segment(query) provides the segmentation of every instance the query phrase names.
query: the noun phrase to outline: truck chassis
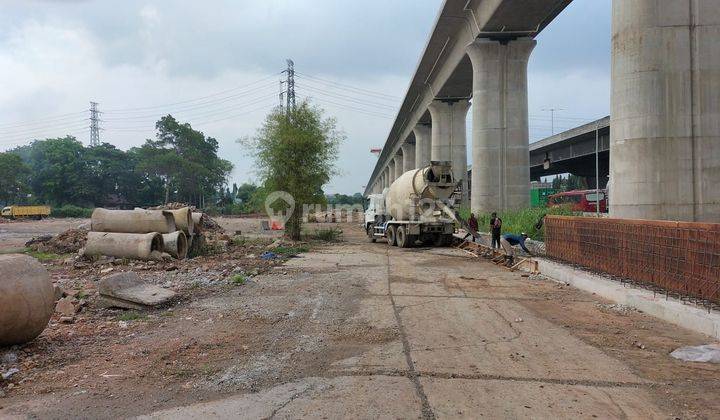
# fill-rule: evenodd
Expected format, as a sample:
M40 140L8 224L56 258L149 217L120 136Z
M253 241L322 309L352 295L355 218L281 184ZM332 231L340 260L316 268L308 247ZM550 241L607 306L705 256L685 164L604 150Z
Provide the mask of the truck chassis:
M376 223L369 223L366 227L366 232L371 242L375 242L379 238L386 238L388 245L404 248L409 248L415 245L419 240L423 245L444 246L451 245L454 231L454 226L452 222L441 222L399 221L391 220L391 221Z

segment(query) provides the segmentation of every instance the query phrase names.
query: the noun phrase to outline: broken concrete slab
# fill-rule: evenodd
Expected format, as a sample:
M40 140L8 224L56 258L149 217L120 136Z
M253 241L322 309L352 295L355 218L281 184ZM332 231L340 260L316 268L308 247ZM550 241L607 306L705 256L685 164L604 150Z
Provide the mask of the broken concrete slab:
M100 304L103 306L142 310L160 306L170 301L176 296L175 292L155 285L149 284L140 279L137 273L131 271L113 274L102 279L99 284Z
M58 301L55 308L55 311L60 314L67 317L72 317L77 313L77 309L74 303L74 299L68 296L59 300Z

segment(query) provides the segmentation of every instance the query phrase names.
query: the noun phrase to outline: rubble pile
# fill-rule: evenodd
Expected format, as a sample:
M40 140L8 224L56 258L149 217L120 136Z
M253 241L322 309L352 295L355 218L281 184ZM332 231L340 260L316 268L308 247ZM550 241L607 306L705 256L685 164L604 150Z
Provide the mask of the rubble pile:
M84 247L87 240L88 231L83 229L70 229L54 237L49 235L33 238L24 245L34 251L59 254L66 254L75 253Z

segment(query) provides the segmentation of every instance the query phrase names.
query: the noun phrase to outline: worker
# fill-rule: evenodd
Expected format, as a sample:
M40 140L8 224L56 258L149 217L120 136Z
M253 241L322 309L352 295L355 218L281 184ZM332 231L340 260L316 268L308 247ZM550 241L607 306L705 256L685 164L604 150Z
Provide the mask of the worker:
M472 237L474 243L474 237L477 232L479 227L478 222L474 214L475 213L471 213L469 219L467 220L467 224L469 228L468 232L463 239L465 240L469 237Z
M500 240L502 224L502 220L498 217L496 212L491 213L490 226L492 237L492 246L493 250L500 248Z
M532 255L532 254L525 245L525 242L529 236L524 232L519 235L511 234L503 235L500 240L500 243L505 253L505 258L507 265L512 265L514 258L513 245L519 245L527 254Z

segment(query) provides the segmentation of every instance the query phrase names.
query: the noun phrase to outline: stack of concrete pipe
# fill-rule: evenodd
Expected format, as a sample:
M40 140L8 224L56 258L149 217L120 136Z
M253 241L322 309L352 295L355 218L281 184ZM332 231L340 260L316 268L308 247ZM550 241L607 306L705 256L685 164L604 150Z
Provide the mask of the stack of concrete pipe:
M186 258L189 247L189 242L195 233L194 215L189 207L175 210L146 210L142 209L126 210L110 210L98 208L93 211L91 222L91 226L84 252L88 256L107 256L145 260L154 260L162 258L162 254L166 253L175 258L182 259Z

